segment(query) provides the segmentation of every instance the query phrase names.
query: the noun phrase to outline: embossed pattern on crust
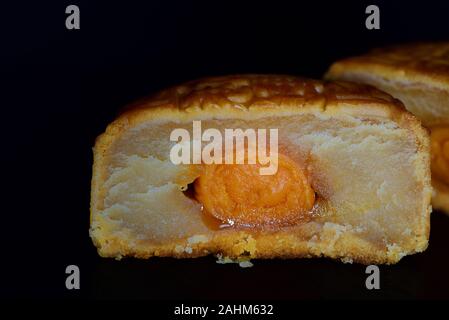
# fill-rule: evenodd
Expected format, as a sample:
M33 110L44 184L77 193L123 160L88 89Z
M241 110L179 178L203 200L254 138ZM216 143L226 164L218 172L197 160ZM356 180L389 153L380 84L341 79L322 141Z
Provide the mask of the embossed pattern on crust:
M374 49L368 53L361 56L347 58L337 62L332 66L325 78L333 78L347 68L352 69L364 70L370 72L374 70L376 74L381 74L388 78L393 77L397 80L401 79L413 82L431 83L435 85L449 89L449 42L441 42L439 43L424 43L406 44Z
M433 74L445 77L449 80L449 43L422 43L420 44L410 44L377 49L372 50L369 54L360 58L375 62L390 65L400 69L412 69L420 72Z
M300 106L311 100L324 99L328 102L333 101L345 102L354 101L369 103L393 104L402 109L402 105L388 94L367 85L357 85L347 82L327 82L291 76L277 75L238 75L222 77L210 78L197 80L165 90L154 96L139 101L127 107L125 111L171 105L185 111L198 108L203 109L210 107L214 108L229 107L247 109L253 106L262 105L280 105L294 103Z

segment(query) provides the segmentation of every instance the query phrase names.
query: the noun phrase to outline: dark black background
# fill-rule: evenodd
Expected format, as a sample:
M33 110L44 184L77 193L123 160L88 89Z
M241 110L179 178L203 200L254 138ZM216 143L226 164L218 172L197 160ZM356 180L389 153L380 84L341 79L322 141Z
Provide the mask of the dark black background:
M78 1L31 2L1 5L0 11L1 147L2 191L0 233L2 247L0 293L5 297L50 298L141 298L186 301L192 299L289 299L341 298L370 299L449 298L449 218L438 212L433 213L430 247L426 252L405 258L396 266L381 266L381 291L365 290L365 266L347 265L325 259L256 261L253 268L241 269L236 265L216 265L212 257L192 260L154 259L145 261L126 259L120 262L98 257L88 235L92 147L96 136L100 134L124 104L169 85L204 76L238 73L287 73L319 78L335 59L364 52L373 47L412 41L449 40L449 1L298 1L292 2L168 1L122 2ZM65 290L65 266L75 264L81 268L81 291ZM381 9L381 31L365 29L365 7L376 3ZM81 30L65 29L65 7L77 3L81 12Z

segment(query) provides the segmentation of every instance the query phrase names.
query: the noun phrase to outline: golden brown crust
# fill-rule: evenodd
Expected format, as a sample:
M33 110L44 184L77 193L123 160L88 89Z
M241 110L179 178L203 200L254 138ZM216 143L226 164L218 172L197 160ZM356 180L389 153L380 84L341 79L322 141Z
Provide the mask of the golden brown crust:
M247 259L271 259L280 258L284 259L297 258L314 258L325 257L342 260L344 262L367 264L393 264L399 261L403 256L402 252L393 248L381 248L348 233L336 236L340 229L328 228L323 235L324 240L317 245L286 234L267 234L257 238L252 234L243 231L211 239L206 243L185 244L185 242L172 242L162 245L154 246L150 245L143 250L129 249L128 243L115 239L111 240L116 243L110 246L115 250L109 252L99 250L99 254L103 257L121 258L128 256L144 259L155 257L194 258L213 254L229 258L236 261ZM427 243L416 251L417 252L425 251Z
M416 118L406 111L399 101L371 86L357 85L345 82L326 82L287 76L255 75L245 75L203 79L166 90L152 97L140 101L128 107L107 129L97 140L94 149L94 159L91 201L91 219L102 207L105 191L101 187L107 176L107 152L114 141L119 138L124 131L146 121L190 121L194 119L230 119L254 119L260 117L300 114L309 112L318 113L323 116L342 116L349 115L367 119L394 120L398 126L409 130L416 138L418 149L417 155L420 179L425 189L430 189L429 166L429 142L428 135ZM324 240L316 246L300 239L290 239L288 235L265 235L257 239L244 232L230 233L227 237L222 235L216 239L210 239L207 246L200 243L193 243L186 254L183 244L171 243L155 246L150 245L143 251L129 248L126 242L120 239L110 239L108 248L101 248L100 239L93 239L102 256L119 257L128 255L144 258L154 256L195 257L219 252L226 256L237 258L249 251L252 258L299 257L322 256L325 251L327 256L364 263L396 263L402 256L402 252L378 247L347 234L341 235L337 227L330 226L327 230L329 241ZM430 200L423 199L422 215L424 223L417 232L420 236L416 244L416 252L426 249L429 229ZM337 242L334 234L339 234Z
M422 43L401 45L377 49L373 50L367 54L361 56L344 59L333 64L327 73L326 78L335 79L346 70L358 71L359 70L368 73L372 73L388 78L400 79L412 83L421 83L441 89L449 90L449 42L443 42L439 43Z
M344 262L366 264L395 264L407 254L422 252L427 248L428 242L417 244L417 250L405 254L402 248L392 246L386 248L366 241L348 232L340 234L341 226L332 226L325 226L321 232L321 242L315 243L300 239L293 235L282 233L265 234L258 237L249 232L241 231L210 239L203 243L172 242L160 245L147 245L145 249L139 248L130 249L129 244L122 239L109 239L113 243L107 248L112 250L101 250L100 245L98 252L102 257L120 258L129 256L137 258L146 259L153 257L193 258L205 256L212 254L229 258L236 261L248 259L271 259L280 258L284 259L297 258L316 258L325 257L340 260Z
M358 103L384 105L389 105L389 109L403 109L402 104L387 94L370 86L358 85L343 81L331 82L307 79L292 76L274 75L235 75L230 76L200 79L165 90L149 98L143 99L125 108L123 116L128 116L136 111L155 109L168 109L189 113L199 111L208 111L228 109L234 110L265 109L271 106L280 109L291 106L297 108L306 107L318 102L324 107L333 103L345 103L357 105Z

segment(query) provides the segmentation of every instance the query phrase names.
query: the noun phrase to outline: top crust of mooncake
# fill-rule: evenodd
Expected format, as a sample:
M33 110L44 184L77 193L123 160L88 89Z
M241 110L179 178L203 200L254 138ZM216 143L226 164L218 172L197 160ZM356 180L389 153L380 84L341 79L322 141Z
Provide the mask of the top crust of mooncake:
M435 87L449 91L449 42L441 42L437 43L423 43L407 44L375 49L367 54L360 56L347 58L334 63L328 72L327 77L340 74L345 70L349 69L353 71L362 71L368 73L372 72L388 79L394 79L406 83L419 83Z
M206 78L192 81L167 89L147 98L140 100L124 109L125 113L144 109L167 108L176 111L194 112L199 111L205 112L214 110L231 108L237 110L259 109L264 110L271 106L276 106L276 110L293 106L296 108L309 106L315 103L319 104L324 108L331 102L375 104L390 106L391 110L398 109L405 110L400 102L389 95L371 86L339 81L332 82L308 79L293 76L281 75L255 75L251 74Z
M106 134L115 135L127 128L131 127L148 120L163 121L177 121L184 122L205 119L253 119L271 116L285 116L302 113L313 112L318 112L328 116L347 114L353 116L370 118L389 119L397 122L400 127L414 128L415 131L422 131L421 124L417 118L407 111L401 102L388 94L371 86L342 81L324 81L284 75L256 75L250 74L205 78L178 85L137 101L125 107L117 119L108 126Z

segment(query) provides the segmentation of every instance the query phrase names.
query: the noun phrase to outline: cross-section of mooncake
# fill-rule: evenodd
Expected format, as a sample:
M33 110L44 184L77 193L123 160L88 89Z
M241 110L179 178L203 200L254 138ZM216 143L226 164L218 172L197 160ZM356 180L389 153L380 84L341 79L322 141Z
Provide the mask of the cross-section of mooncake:
M214 254L239 261L256 258L330 257L348 262L375 263L396 263L404 256L425 250L428 243L431 188L430 181L429 137L416 118L404 109L400 102L371 87L340 82L324 82L286 76L246 75L212 78L195 81L169 89L127 108L95 142L93 168L90 234L101 256L120 258L126 256L145 258L160 256L184 258ZM266 143L276 134L277 147L271 146L265 151L276 154L275 173L260 174L269 164L249 163L250 144L244 141L244 163L218 163L196 158L193 145L203 151L208 147L206 132L225 137L227 130L253 131L267 133ZM187 132L190 164L173 160L173 149L181 145L172 139L175 132ZM214 148L216 159L227 156L223 146L222 155ZM199 125L202 133L200 141L194 136ZM257 135L257 151L264 139ZM237 158L238 148L233 148L231 156Z

